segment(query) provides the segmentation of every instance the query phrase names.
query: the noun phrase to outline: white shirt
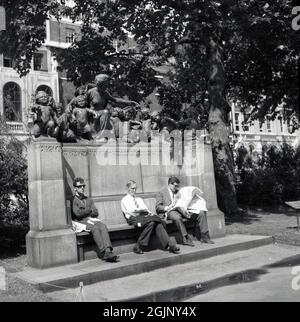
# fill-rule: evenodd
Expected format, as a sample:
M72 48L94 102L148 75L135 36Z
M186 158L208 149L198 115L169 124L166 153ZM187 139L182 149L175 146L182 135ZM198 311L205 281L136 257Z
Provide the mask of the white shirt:
M174 201L174 194L168 187L169 195L170 193L171 203Z
M123 199L122 197L121 204L122 210L126 218L129 219L130 216L135 216L138 214L133 212L135 211L138 210L146 210L150 212L150 211L142 199L138 197L134 197L129 194L127 194Z

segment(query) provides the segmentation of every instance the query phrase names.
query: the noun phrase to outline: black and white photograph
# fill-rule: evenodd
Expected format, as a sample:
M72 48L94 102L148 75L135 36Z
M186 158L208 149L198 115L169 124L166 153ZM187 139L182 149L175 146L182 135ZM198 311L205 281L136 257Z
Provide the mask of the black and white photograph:
M300 2L290 0L0 0L0 302L96 302L93 313L100 319L192 318L200 319L200 302L300 302Z

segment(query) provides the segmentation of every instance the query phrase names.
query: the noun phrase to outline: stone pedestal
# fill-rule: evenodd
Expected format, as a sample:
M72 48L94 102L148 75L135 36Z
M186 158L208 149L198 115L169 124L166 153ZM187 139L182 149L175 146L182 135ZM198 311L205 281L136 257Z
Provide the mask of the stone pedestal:
M67 223L65 190L62 160L62 151L61 144L51 139L44 138L35 141L30 145L28 153L28 176L30 227L30 231L26 237L27 257L29 265L33 267L42 268L77 262L76 236Z

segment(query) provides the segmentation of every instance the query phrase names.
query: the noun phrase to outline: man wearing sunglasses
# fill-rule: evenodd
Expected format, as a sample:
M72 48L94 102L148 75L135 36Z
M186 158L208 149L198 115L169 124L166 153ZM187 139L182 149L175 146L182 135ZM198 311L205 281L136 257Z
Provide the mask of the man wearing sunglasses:
M72 203L72 214L73 226L77 229L91 231L95 242L97 246L98 252L99 257L108 262L114 262L118 261L119 257L113 253L113 248L110 239L107 227L98 217L98 211L94 204L93 200L84 195L85 185L83 178L75 178L73 183L74 191L74 195Z

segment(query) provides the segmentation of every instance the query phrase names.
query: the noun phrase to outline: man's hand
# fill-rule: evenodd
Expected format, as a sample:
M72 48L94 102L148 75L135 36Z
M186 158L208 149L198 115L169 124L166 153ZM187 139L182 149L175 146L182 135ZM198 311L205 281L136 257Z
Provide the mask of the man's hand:
M176 203L177 200L174 200L170 205L166 207L166 212L169 212L175 207Z

